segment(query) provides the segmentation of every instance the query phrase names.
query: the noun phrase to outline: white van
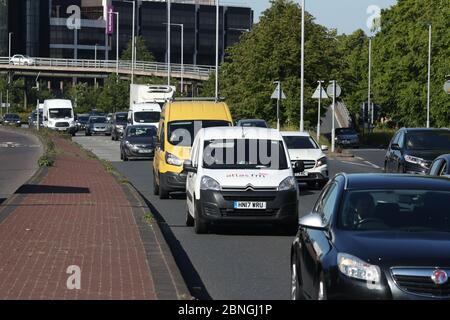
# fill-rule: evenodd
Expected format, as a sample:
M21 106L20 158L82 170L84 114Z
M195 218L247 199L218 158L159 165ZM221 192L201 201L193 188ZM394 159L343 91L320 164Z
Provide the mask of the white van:
M160 105L157 103L137 103L139 104L134 104L131 108L128 113L128 123L131 125L152 125L158 128L162 110Z
M76 126L74 118L74 113L72 104L71 100L55 99L44 100L43 113L43 126L52 130L63 131L75 135L76 131Z
M195 138L191 154L191 160L184 161L184 170L187 174L186 192L187 196L187 204L186 225L195 227L196 233L205 233L211 223L217 223L230 221L237 222L261 222L278 224L288 231L296 232L298 225L298 186L293 172L304 172L301 163L291 164L287 148L280 133L275 129L236 127L214 127L200 130Z

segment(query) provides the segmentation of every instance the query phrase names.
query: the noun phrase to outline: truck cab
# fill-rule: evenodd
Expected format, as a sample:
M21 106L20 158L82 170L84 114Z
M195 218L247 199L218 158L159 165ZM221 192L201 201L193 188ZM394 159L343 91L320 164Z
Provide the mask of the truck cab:
M161 106L157 103L140 103L138 104L134 104L129 111L128 116L128 123L131 125L152 125L158 127L161 115Z

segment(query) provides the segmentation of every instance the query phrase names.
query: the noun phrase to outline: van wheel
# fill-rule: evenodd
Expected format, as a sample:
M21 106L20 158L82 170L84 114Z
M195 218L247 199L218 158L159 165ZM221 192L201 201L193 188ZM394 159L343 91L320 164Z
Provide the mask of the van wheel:
M193 227L195 223L195 220L194 219L189 212L189 210L190 209L186 208L186 220L185 222L187 227Z
M153 171L153 194L156 196L160 195L159 194L159 186L157 185L155 173Z
M204 234L208 232L208 226L204 219L199 213L195 204L194 206L194 212L195 216L194 223L194 229L196 234Z
M162 199L167 199L169 198L169 194L168 190L164 187L164 184L163 179L162 181L160 177L159 186L159 198Z

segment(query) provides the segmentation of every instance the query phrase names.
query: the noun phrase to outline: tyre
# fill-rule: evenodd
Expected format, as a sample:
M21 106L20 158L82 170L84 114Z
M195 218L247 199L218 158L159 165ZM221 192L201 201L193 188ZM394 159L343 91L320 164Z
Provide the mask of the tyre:
M160 195L159 194L159 186L157 185L155 173L153 171L153 194L156 196Z
M298 270L297 272L297 267L295 257L292 258L291 267L291 300L304 300L304 297L302 293L302 288L300 284Z
M317 184L315 181L310 181L308 182L307 183L307 187L310 189L315 189Z
M199 213L196 205L194 205L194 212L195 216L194 223L194 229L196 234L204 234L208 232L208 226L206 222L203 217Z
M120 160L124 160L123 154L121 150L120 155Z
M195 220L194 219L189 212L188 208L186 208L186 217L185 222L187 227L193 227L195 223Z
M159 198L162 199L168 199L169 197L169 193L164 184L164 181L163 181L160 176L159 183Z
M325 186L327 183L327 181L319 181L317 185L318 189L318 190L322 190Z
M128 162L126 161L130 161L129 160L125 152L123 154L123 161Z

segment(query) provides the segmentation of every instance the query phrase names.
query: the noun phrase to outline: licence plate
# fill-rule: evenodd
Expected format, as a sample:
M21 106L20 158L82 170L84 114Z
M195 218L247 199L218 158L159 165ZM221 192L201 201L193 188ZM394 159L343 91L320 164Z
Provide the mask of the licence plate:
M295 172L295 177L306 177L308 176L308 172L304 171L306 172L296 173Z
M266 202L251 202L239 201L235 201L234 204L234 209L238 209L263 210L267 208Z
M148 154L152 153L152 150L139 150L138 152L142 154Z

